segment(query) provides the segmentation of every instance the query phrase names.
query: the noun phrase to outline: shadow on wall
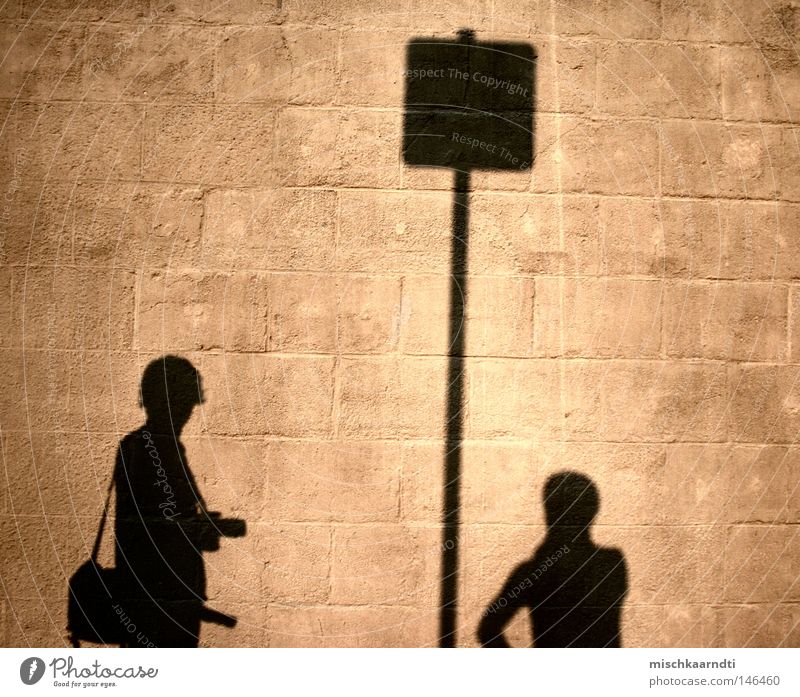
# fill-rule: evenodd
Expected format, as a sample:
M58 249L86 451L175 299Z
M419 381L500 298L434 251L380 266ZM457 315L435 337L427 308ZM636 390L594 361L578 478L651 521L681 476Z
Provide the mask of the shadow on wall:
M411 40L407 45L403 140L403 160L407 165L452 170L454 176L449 299L449 347L443 505L443 527L440 604L439 646L446 648L456 646L456 620L458 608L461 448L463 422L465 335L463 329L468 297L469 196L472 170L525 172L531 169L533 158L533 117L536 56L532 45L524 42L477 42L471 30L461 30L456 38L422 37Z
M196 405L203 402L201 377L187 359L167 355L150 363L144 371L141 386L141 403L146 413L146 423L120 442L111 486L116 495L115 538L115 569L103 569L95 563L106 516L105 511L92 557L70 580L70 630L74 644L81 640L132 647L197 647L201 620L234 626L235 619L206 607L206 582L203 552L219 549L220 537L237 537L245 534L245 521L223 518L217 513L209 512L187 462L180 436Z
M573 472L562 472L549 478L544 488L544 504L548 529L546 537L531 559L522 563L510 576L499 594L485 611L478 633L479 642L486 647L508 647L503 631L514 615L523 607L530 612L534 646L538 648L589 647L621 647L621 611L628 588L624 555L618 549L598 547L591 539L590 527L599 509L599 494L593 482L586 476Z

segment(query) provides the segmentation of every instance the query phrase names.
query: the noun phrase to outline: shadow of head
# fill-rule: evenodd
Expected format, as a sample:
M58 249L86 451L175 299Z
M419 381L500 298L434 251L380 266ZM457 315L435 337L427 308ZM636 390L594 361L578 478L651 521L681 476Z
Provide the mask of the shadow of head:
M180 431L188 421L195 405L204 403L202 388L201 376L191 362L184 358L169 355L153 360L144 370L140 388L140 402L146 413L148 424L155 426L170 427L170 430Z
M588 528L594 520L599 510L600 497L597 489L592 480L582 474L571 471L566 471L555 474L548 478L543 491L545 512L547 524L549 528L565 526Z

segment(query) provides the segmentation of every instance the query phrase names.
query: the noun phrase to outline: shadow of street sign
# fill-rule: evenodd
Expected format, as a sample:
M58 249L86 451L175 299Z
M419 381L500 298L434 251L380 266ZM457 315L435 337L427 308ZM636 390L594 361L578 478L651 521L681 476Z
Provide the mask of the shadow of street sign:
M445 449L439 643L442 648L456 646L460 526L460 507L461 445L463 429L465 335L463 330L468 291L467 276L470 174L473 170L526 171L532 167L534 148L533 119L536 56L532 45L518 42L477 42L470 31L464 30L454 39L430 37L412 39L407 46L403 140L403 159L407 165L450 169L454 171L449 300L449 354L447 384L446 445Z
M405 96L403 156L407 165L444 167L456 170L525 170L531 168L533 156L532 114L533 110L535 55L531 44L512 42L474 42L466 31L458 39L416 38L407 45L407 67L405 75Z

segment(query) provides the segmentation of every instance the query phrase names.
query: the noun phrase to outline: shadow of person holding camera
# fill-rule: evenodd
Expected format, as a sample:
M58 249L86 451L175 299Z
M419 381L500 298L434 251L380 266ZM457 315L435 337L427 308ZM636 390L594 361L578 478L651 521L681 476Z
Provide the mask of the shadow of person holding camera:
M527 609L531 616L534 646L538 648L591 647L619 647L621 643L621 611L628 586L625 559L620 550L596 546L591 537L590 528L599 510L600 496L592 480L579 473L568 471L552 475L544 486L544 503L548 534L531 559L522 563L510 576L500 593L485 611L477 633L481 646L493 648L509 646L504 634L505 628L519 609Z
M203 552L219 549L220 537L237 537L245 534L245 524L243 520L221 518L220 514L209 512L188 464L181 434L195 406L203 402L201 375L187 359L166 355L150 363L145 369L141 384L141 404L146 413L146 423L120 441L113 478L116 501L115 532L115 612L121 627L124 647L197 647L201 620L233 626L236 620L206 607L206 580Z

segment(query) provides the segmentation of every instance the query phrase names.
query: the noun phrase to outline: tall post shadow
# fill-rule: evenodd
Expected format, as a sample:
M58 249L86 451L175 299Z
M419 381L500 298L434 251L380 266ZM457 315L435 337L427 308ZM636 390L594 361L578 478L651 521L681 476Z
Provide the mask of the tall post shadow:
M478 639L483 647L509 647L503 631L519 609L528 609L532 623L533 645L538 648L593 647L621 647L621 613L628 586L626 564L621 550L596 546L591 537L591 525L599 511L600 497L594 484L587 476L568 471L551 476L544 486L544 503L547 525L546 537L531 559L520 564L509 577L501 591L485 611L478 630Z
M477 42L472 31L461 30L457 39L419 38L410 41L407 48L403 151L404 162L408 165L450 169L454 172L449 297L449 337L443 507L443 526L440 601L439 646L455 647L458 604L458 577L460 542L460 481L462 466L463 417L465 402L465 322L468 292L469 197L472 170L530 170L533 158L532 116L534 101L535 52L530 44L514 42Z
M96 559L106 517L105 511L90 562L81 567L70 581L70 626L74 645L80 640L117 644L126 647L198 647L201 620L233 627L235 619L207 607L204 552L219 549L220 538L245 535L245 521L221 518L221 514L209 511L189 466L181 436L195 406L203 402L201 375L187 359L169 355L152 361L145 369L141 383L140 399L146 414L146 424L124 437L119 445L106 509L113 489L116 496L115 535L115 568L106 570L97 565Z

